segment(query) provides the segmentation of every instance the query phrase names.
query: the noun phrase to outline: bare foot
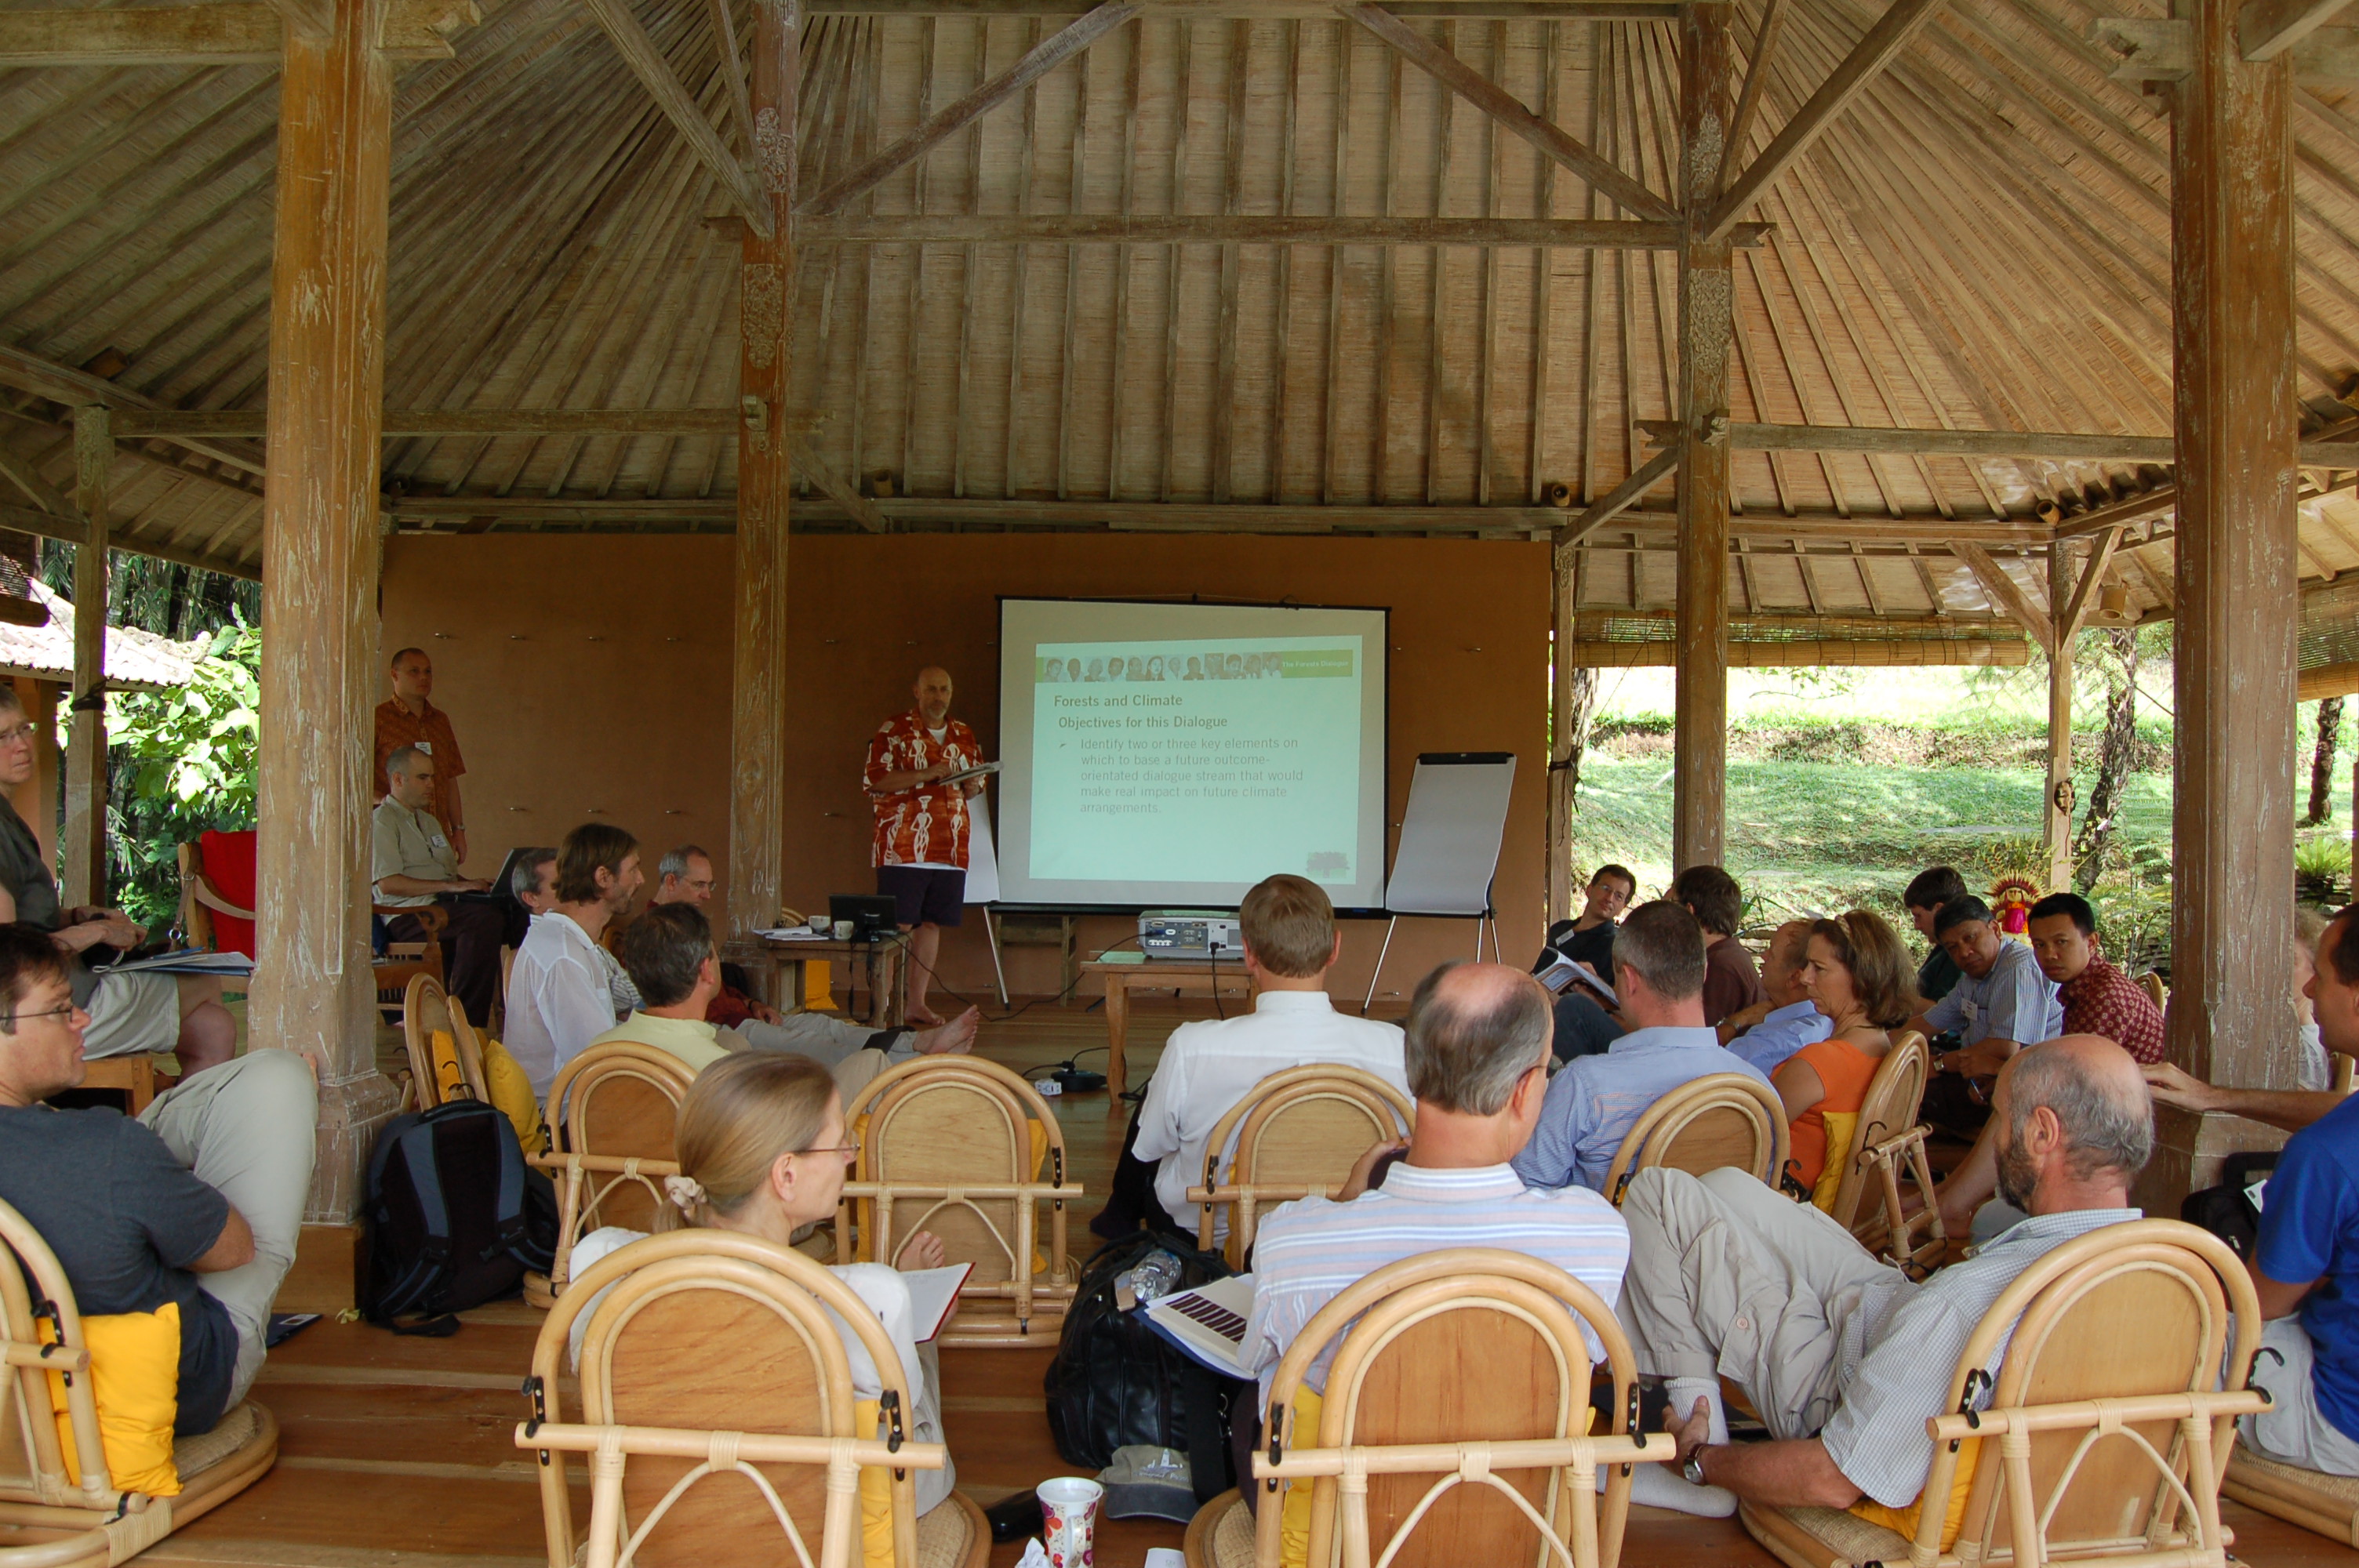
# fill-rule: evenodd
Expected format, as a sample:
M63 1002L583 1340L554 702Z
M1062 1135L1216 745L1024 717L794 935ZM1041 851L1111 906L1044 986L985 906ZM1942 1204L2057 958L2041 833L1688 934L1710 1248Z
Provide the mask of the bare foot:
M979 1026L979 1008L971 1007L956 1018L937 1027L919 1032L914 1038L915 1048L922 1054L964 1054L971 1052Z
M911 1236L897 1255L895 1265L897 1270L911 1271L929 1269L942 1266L945 1257L944 1244L939 1237L929 1231L919 1231Z

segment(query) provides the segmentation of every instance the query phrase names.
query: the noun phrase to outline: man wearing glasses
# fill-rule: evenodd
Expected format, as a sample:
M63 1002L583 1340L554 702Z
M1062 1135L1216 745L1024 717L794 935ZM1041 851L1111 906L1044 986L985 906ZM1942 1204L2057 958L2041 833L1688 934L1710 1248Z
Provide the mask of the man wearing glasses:
M177 1434L205 1433L244 1398L262 1366L270 1304L293 1260L313 1164L317 1098L314 1077L303 1059L281 1050L259 1049L188 1080L153 1101L136 1121L110 1108L56 1110L40 1102L83 1082L83 1038L90 1016L73 1001L68 958L48 933L24 925L0 925L0 1199L20 1211L59 1257L83 1315L152 1314L178 1336Z
M218 977L143 973L118 975L92 969L82 956L95 947L129 950L145 939L147 930L116 909L96 906L60 909L53 871L42 858L38 838L7 797L31 778L35 766L33 727L13 688L0 683L0 920L41 927L64 955L74 1003L90 1013L81 1054L84 1060L170 1050L178 1059L182 1077L231 1060L236 1046L236 1022L221 1002Z

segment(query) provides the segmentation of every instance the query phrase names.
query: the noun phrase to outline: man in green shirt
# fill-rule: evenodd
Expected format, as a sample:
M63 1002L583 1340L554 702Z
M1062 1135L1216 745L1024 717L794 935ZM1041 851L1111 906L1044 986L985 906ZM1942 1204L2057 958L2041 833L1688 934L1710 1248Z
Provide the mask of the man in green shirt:
M447 953L447 988L475 1024L487 1024L499 994L500 948L508 935L508 917L501 901L461 900L455 895L488 892L487 881L458 876L456 849L428 807L434 791L435 758L418 747L397 748L386 761L388 793L372 813L372 880L375 903L393 908L440 907L447 918L440 939ZM426 928L416 916L396 915L388 921L387 935L394 941L422 941Z

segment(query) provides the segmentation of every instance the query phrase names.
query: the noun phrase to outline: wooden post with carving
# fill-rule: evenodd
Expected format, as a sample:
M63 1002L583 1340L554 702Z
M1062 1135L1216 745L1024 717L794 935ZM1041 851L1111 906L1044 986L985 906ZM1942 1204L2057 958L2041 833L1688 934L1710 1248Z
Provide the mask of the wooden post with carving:
M1724 855L1731 456L1726 438L1733 301L1732 250L1728 238L1706 239L1702 234L1716 198L1730 111L1731 6L1723 0L1695 0L1680 6L1680 203L1686 218L1679 264L1679 417L1687 438L1677 486L1675 763L1672 832L1673 870L1721 862Z
M109 605L109 480L114 455L108 407L92 405L75 408L73 421L76 477L75 504L87 533L75 547L72 701L67 766L65 837L60 847L63 902L69 907L107 903L105 809L107 798L107 762L103 687Z
M332 0L331 31L317 39L288 28L283 45L268 370L258 865L259 952L248 1020L251 1043L315 1054L321 1077L318 1157L309 1218L343 1222L358 1206L360 1170L376 1130L397 1108L394 1087L376 1072L366 853L378 625L379 489L391 97L391 70L379 46L386 0Z
M2298 598L2294 250L2289 62L2245 63L2237 44L2237 0L2180 0L2177 12L2193 23L2192 71L2172 90L2173 267L2177 481L2173 971L2169 1031L2172 1058L2200 1078L2243 1087L2295 1087L2299 1048L2290 984ZM2194 1118L2159 1117L2158 1156L2141 1192L2171 1203L2237 1135L2229 1118L2198 1129Z
M2049 663L2049 697L2047 736L2047 773L2043 808L2043 847L2049 870L2045 892L2069 891L2071 876L2071 827L2074 798L2072 777L2072 723L2075 630L2066 610L2074 598L2070 544L2060 541L2050 544L2048 572L2049 616L2055 631ZM2091 570L2100 569L2102 564L2093 560Z
M787 624L790 468L788 429L795 281L791 216L795 198L799 16L794 0L756 0L752 96L756 131L756 186L773 218L774 233L766 239L745 225L741 243L741 386L735 548L736 609L733 663L731 833L727 904L732 933L740 937L777 921L782 880L787 676L790 663Z

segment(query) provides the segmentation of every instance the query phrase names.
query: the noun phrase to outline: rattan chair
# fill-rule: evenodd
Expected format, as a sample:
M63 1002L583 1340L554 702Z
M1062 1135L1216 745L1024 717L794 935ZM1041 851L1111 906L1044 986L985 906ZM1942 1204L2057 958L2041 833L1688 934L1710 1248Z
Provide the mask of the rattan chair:
M1067 1205L1084 1191L1065 1182L1066 1158L1061 1130L1048 1105L1027 1081L1006 1068L972 1055L935 1055L903 1064L871 1081L845 1108L847 1127L859 1130L860 1153L836 1220L837 1260L849 1263L861 1254L889 1264L902 1238L923 1229L941 1238L948 1262L973 1264L956 1319L939 1342L945 1346L1016 1347L1053 1342L1074 1292L1077 1271L1067 1251ZM1034 1177L1034 1127L1040 1129L1045 1180ZM1048 1212L1046 1247L1041 1246L1039 1212Z
M700 1228L646 1238L599 1260L553 1307L537 1339L527 1391L534 1415L516 1430L518 1447L538 1451L549 1568L848 1568L863 1560L860 1485L864 1473L887 1475L896 1568L984 1568L991 1548L989 1526L975 1503L955 1492L921 1519L915 1516L914 1470L942 1468L946 1448L904 1438L911 1403L898 1356L874 1314L847 1285L810 1260L756 1238ZM883 1396L875 1407L855 1399L843 1336L855 1336L877 1370ZM589 1454L591 1518L578 1554L567 1454ZM586 1313L575 1420L561 1406L572 1325Z
M403 1033L409 1074L408 1102L417 1109L429 1109L457 1097L488 1100L480 1042L466 1020L462 1005L448 995L439 979L420 973L410 978L403 997ZM451 1035L462 1082L455 1091L446 1093L434 1060L432 1036L439 1032Z
M1266 1076L1215 1124L1206 1146L1201 1184L1190 1188L1187 1197L1199 1206L1198 1247L1209 1250L1216 1244L1218 1214L1224 1207L1229 1211L1225 1251L1232 1265L1240 1269L1251 1248L1259 1212L1277 1203L1314 1195L1330 1197L1343 1183L1354 1163L1376 1142L1408 1134L1414 1124L1414 1101L1373 1074L1343 1065L1311 1064ZM1218 1179L1223 1162L1228 1164L1228 1180Z
M1945 1255L1949 1242L1933 1195L1934 1184L1925 1146L1930 1129L1917 1120L1930 1071L1930 1052L1924 1035L1912 1030L1897 1036L1876 1068L1864 1097L1843 1166L1843 1176L1829 1213L1879 1255L1919 1275L1929 1271ZM1904 1175L1915 1184L1921 1205L1915 1214L1904 1213L1900 1182Z
M1211 1500L1189 1525L1185 1548L1190 1568L1277 1568L1286 1485L1310 1486L1309 1563L1351 1568L1448 1568L1513 1563L1612 1568L1618 1559L1634 1464L1671 1459L1671 1439L1637 1436L1635 1357L1611 1308L1584 1285L1553 1266L1515 1252L1460 1248L1388 1264L1340 1293L1296 1337L1277 1369L1269 1398L1275 1433L1255 1450L1252 1484L1263 1487L1253 1519L1234 1490ZM1321 1349L1339 1337L1314 1435L1293 1431L1293 1397ZM1606 1420L1590 1420L1593 1362L1582 1326L1602 1345L1614 1391Z
M1750 1171L1773 1187L1777 1185L1789 1152L1789 1130L1783 1105L1774 1091L1754 1077L1734 1072L1705 1075L1659 1097L1639 1118L1624 1139L1607 1171L1603 1191L1618 1207L1632 1178L1642 1169L1666 1167L1699 1174L1730 1165Z
M117 1488L105 1456L83 1328L71 1285L52 1250L20 1213L0 1202L0 1564L9 1568L109 1568L158 1543L268 1472L277 1458L278 1432L269 1410L250 1400L233 1408L211 1433L175 1442L173 1454L183 1489L168 1498ZM52 1414L52 1378L63 1385L69 1430L63 1437ZM71 1479L65 1444L71 1442L79 1482ZM41 1325L52 1329L45 1344Z
M662 1176L677 1173L675 1136L679 1108L695 1076L682 1059L658 1047L637 1042L609 1042L587 1047L565 1065L552 1082L549 1097L551 1152L530 1157L530 1162L549 1173L557 1188L560 1227L548 1281L527 1274L526 1298L543 1307L566 1291L572 1248L589 1231L610 1225L648 1231L664 1199Z
M2359 1550L2359 1477L2337 1476L2302 1469L2255 1453L2241 1445L2230 1459L2222 1487L2226 1496L2255 1509L2309 1530L2342 1545Z
M1740 1506L1747 1532L1791 1568L1907 1562L1922 1568L2101 1561L2112 1568L2216 1568L2227 1561L2217 1501L2238 1415L2260 1410L2266 1398L2244 1386L2261 1325L2249 1274L2222 1241L2178 1220L2136 1220L2104 1227L2056 1248L2029 1267L1984 1314L1953 1370L1946 1409L1930 1423L1937 1440L1915 1540L1838 1509ZM1969 1487L1955 1544L1940 1541L1953 1485ZM1990 1408L1970 1412L1971 1390L1990 1390ZM1994 1388L1984 1369L2004 1349Z

